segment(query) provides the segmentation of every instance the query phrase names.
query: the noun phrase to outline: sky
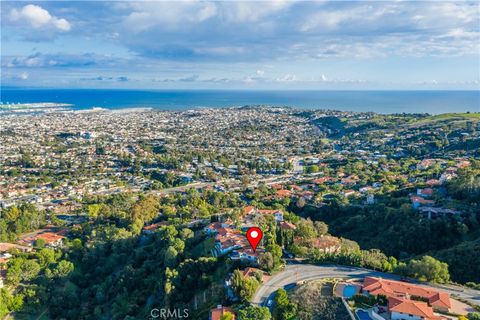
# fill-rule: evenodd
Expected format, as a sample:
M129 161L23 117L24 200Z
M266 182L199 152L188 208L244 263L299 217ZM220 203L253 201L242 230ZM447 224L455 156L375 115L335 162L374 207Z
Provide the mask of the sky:
M266 89L371 90L375 89L476 90L480 89L480 2L411 1L336 1L174 1L1 1L1 87L176 89Z

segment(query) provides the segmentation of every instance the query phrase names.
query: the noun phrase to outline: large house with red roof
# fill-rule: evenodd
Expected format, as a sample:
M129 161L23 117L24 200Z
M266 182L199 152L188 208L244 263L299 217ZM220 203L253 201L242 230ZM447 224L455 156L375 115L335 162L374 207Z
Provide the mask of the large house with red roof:
M61 235L57 232L58 233L50 232L44 232L37 235L27 237L23 238L20 242L29 246L33 246L34 243L38 240L44 240L46 246L49 247L55 248L60 247L63 245L63 240L66 236Z
M443 312L449 312L451 308L451 303L449 294L425 287L404 282L373 277L365 277L362 292L368 295L382 295L388 297L388 307L392 320L439 320L444 318L440 316L434 315L434 311Z
M215 236L215 250L211 253L215 256L220 256L230 252L235 249L239 249L244 247L249 244L246 238L240 231L228 227L226 228L221 227L217 232Z

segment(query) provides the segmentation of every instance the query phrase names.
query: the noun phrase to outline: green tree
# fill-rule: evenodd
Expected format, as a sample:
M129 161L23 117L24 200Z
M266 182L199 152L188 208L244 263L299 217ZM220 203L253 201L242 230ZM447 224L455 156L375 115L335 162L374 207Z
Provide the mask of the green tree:
M256 277L250 277L246 279L243 275L240 270L236 269L233 273L231 278L232 288L235 294L244 301L250 300L258 287L260 283Z
M261 307L251 306L251 305L244 308L242 308L238 310L237 315L239 320L270 320L273 318L272 317L268 308L266 307Z
M21 310L22 307L24 302L23 301L23 296L21 295L12 295L9 291L4 288L0 288L0 318L4 318L7 314L13 311L17 311Z
M275 308L276 318L280 320L291 320L295 319L297 312L297 305L289 300L288 294L285 289L282 288L277 291L275 298Z
M297 226L295 234L300 237L301 237L306 240L309 240L316 237L317 236L317 232L312 221L309 219L301 219L297 224Z
M172 246L169 246L165 253L165 260L164 258L165 264L166 266L171 268L175 266L176 265L178 253L176 249Z
M273 271L275 266L274 263L274 259L272 255L272 253L268 252L265 253L260 255L259 258L259 262L260 268L269 272Z
M41 239L37 239L35 242L35 247L40 249L45 247L46 243L45 240L40 238Z
M58 264L54 269L53 272L53 276L58 278L62 278L66 277L71 273L73 272L74 268L74 266L72 262L65 260L61 260Z
M318 237L319 236L320 236L328 234L329 228L328 230L328 226L325 222L319 221L315 221L314 224L315 229Z
M279 267L282 263L281 260L282 252L282 248L278 245L274 243L269 245L265 248L267 253L271 253L273 260L273 268L275 269Z
M226 311L227 312L224 312L222 316L221 315L220 320L233 320L235 315L230 312Z
M467 316L468 320L480 320L480 312L476 312L472 313L469 313Z
M440 283L445 283L449 281L450 277L447 264L436 259L430 256L424 256L419 260L412 259L405 265L401 265L398 270L400 272L408 276L414 277L420 280L425 281L430 281Z
M307 166L305 169L306 173L315 173L319 172L319 166L317 165L310 165L312 166Z
M39 251L36 254L38 261L41 267L45 268L46 267L50 264L55 262L55 251L52 249L48 248L44 248Z
M39 264L33 260L28 260L22 257L19 257L8 260L7 281L12 284L15 285L23 281L29 281L35 278L39 273L41 269Z

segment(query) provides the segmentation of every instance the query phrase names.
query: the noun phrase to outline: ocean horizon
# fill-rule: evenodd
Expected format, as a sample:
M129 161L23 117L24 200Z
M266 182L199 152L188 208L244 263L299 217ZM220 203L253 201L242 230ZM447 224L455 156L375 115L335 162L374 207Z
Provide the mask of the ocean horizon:
M48 102L72 104L74 110L83 110L98 107L109 109L142 108L149 108L176 111L207 107L217 108L224 107L236 107L248 105L259 105L282 106L304 109L325 109L360 112L374 112L383 114L402 113L423 113L436 114L458 112L480 112L480 91L475 90L465 91L431 90L420 91L408 90L274 90L148 90L100 89L44 89L2 88L0 99L1 103L44 103Z

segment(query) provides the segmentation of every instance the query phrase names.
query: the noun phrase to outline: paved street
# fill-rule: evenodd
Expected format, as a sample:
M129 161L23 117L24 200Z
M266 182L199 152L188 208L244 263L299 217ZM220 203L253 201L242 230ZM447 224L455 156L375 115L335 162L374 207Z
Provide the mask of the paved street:
M268 299L272 299L275 293L279 288L290 287L301 281L321 279L324 278L355 278L369 276L381 277L389 279L399 280L401 277L397 275L385 273L359 268L352 267L331 265L319 266L307 264L295 264L286 266L285 270L276 274L266 282L260 286L252 300L252 303L259 306L264 305ZM480 291L466 288L448 285L431 285L452 295L452 297L458 297L480 306Z

